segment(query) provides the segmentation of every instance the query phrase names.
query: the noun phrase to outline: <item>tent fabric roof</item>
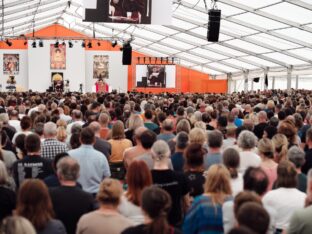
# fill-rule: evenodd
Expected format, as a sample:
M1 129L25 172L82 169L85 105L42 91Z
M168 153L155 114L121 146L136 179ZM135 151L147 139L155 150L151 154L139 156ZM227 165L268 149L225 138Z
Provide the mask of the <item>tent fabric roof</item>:
M207 32L208 15L205 6L204 0L174 0L172 25L165 26L155 25L137 25L102 23L95 23L96 35L100 37L111 36L126 38L134 37L132 44L133 49L150 56L176 57L181 65L213 75L231 74L236 77L246 71L279 71L312 69L312 0L217 0L217 7L222 10L222 16L219 43L208 42L206 38ZM36 30L54 23L58 23L77 31L89 35L93 35L93 23L82 22L83 9L81 0L71 0L70 7L67 0L4 0L4 7L1 13L1 23L3 23L4 36L14 36L31 32L34 25ZM206 0L209 8L211 2Z

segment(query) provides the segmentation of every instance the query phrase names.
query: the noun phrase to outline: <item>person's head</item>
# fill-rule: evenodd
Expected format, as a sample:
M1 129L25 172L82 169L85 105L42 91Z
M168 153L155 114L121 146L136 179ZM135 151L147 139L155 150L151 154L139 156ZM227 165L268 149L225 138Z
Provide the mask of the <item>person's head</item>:
M56 172L57 168L57 163L63 158L68 156L70 155L66 152L62 152L64 153L60 153L56 154L56 155L53 160L52 165L53 168Z
M131 114L129 118L128 129L130 130L134 130L138 128L139 127L143 127L144 125L144 123L142 117L138 114L132 114L132 116Z
M310 146L312 146L312 128L309 128L306 133L306 143Z
M98 120L101 126L106 127L107 127L110 120L110 116L106 113L101 113L99 116L99 120Z
M122 186L119 180L109 178L105 178L101 183L96 197L101 206L108 206L116 209L118 206L119 205L121 196L123 192Z
M222 158L223 156L223 162L226 167L229 171L231 176L231 178L237 178L238 176L238 169L240 162L239 152L236 149L232 148L227 148L223 153Z
M166 131L171 132L174 130L174 125L173 120L169 119L165 119L162 123L162 129Z
M69 141L71 149L75 149L80 147L81 146L80 137L80 133L75 133L71 135L70 138L70 143Z
M190 144L195 143L203 145L205 144L207 137L207 135L203 129L199 128L194 128L190 131L189 136L189 140Z
M290 120L285 120L281 122L278 128L278 133L285 135L287 138L289 143L295 143L296 139L297 130L296 129L294 122Z
M23 131L28 130L31 128L31 123L32 125L31 120L32 119L28 116L25 116L21 119L20 124L21 128Z
M245 226L238 226L240 227L235 227L231 229L228 233L229 234L258 234L256 233L247 227Z
M9 183L9 176L7 171L6 166L3 161L0 160L0 186L4 185L8 185Z
M233 209L235 217L237 217L238 212L242 205L246 203L247 202L254 202L260 204L262 204L261 199L261 197L256 193L252 191L242 191L237 194L234 199L234 209Z
M76 182L79 176L80 167L79 164L76 159L75 159L71 157L67 156L60 159L57 164L57 175L60 181L67 181Z
M253 132L247 130L243 130L239 135L238 140L238 145L241 149L246 150L250 150L256 147L257 142L257 138Z
M211 131L208 135L208 146L211 148L221 148L221 147L223 143L223 136L221 132L217 130L213 130L215 131Z
M21 185L18 192L17 201L16 212L17 214L26 218L33 224L36 230L40 230L44 229L47 223L52 219L53 215L53 208L48 189L42 180L36 179L26 179Z
M152 157L155 163L166 163L167 165L167 160L169 159L170 153L170 149L168 145L165 141L161 140L157 140L153 145L151 149Z
M260 156L266 158L273 159L274 157L274 146L271 140L267 138L262 138L258 143L258 151Z
M147 109L144 113L144 115L145 119L151 121L153 118L153 112L151 110Z
M101 129L101 127L99 123L95 121L91 122L93 123L90 123L88 127L93 131L95 135L99 134L99 133Z
M27 153L25 146L25 142L26 136L25 134L19 134L16 138L15 140L15 144L17 152L22 154L22 156L25 156Z
M142 133L146 131L148 129L145 127L137 127L139 128L135 129L133 138L134 138L135 141L137 145L141 145L141 141L140 141Z
M269 182L267 174L259 167L248 167L243 176L243 186L244 190L252 191L256 192L259 196L263 196L267 190L267 189Z
M44 126L44 137L47 138L52 138L56 137L57 133L57 126L56 124L52 122L47 122L49 123L45 123Z
M39 122L35 124L34 129L34 133L38 134L41 138L44 134L43 135L44 131L44 123Z
M127 178L128 189L126 195L129 201L130 201L136 205L139 206L141 205L141 194L143 189L148 186L152 185L152 178L151 173L147 165L144 161L140 160L134 160L130 165L127 170L127 174L126 178Z
M124 139L125 137L124 129L124 125L122 121L119 120L115 122L112 127L112 139L117 140Z
M95 140L95 135L93 131L88 127L84 128L83 128L80 134L80 140L81 144L90 145L94 144Z
M258 121L259 123L263 123L267 122L267 113L264 111L260 111L258 114Z
M16 216L11 216L4 219L1 226L0 231L1 234L35 234L37 233L35 229L28 219L24 218L25 217L18 216L14 215Z
M184 153L184 155L186 162L185 161L186 166L186 170L192 169L196 169L200 171L204 170L203 169L204 157L205 153L206 153L201 144L200 144L192 143L194 144L189 144Z
M232 194L232 191L230 183L230 174L229 172L224 165L220 164L217 164L213 165L205 172L206 180L204 187L205 193L211 194L212 202L215 204L223 204L225 197Z
M153 131L149 130L145 130L140 136L140 141L143 148L147 150L151 149L153 145L156 141L157 140L157 136Z
M287 160L288 144L289 144L286 136L282 134L276 134L272 139L273 144L275 149L275 153L274 157L276 162L278 163L282 161Z
M72 112L72 116L73 120L78 121L76 120L81 120L82 118L82 112L79 110L73 110Z
M41 149L41 144L40 137L36 134L30 134L26 136L25 143L25 148L28 154L37 153L39 153Z
M65 142L67 138L67 132L65 128L63 127L58 127L57 130L56 139L61 142Z
M264 129L263 138L265 138L272 139L273 137L277 132L277 128L272 126L266 126Z
M290 188L295 188L297 185L297 172L295 166L292 162L288 161L284 161L280 162L277 168L277 176L276 185L279 189L279 187Z
M154 185L149 187L145 188L142 193L141 207L145 215L149 217L152 221L147 227L148 233L152 234L169 233L169 225L167 221L167 216L171 208L172 201L170 195L164 190Z
M181 150L185 150L186 146L187 148L188 142L188 134L184 132L181 132L177 134L176 139L176 145L177 149Z
M182 119L177 123L176 127L176 131L177 133L182 132L182 131L187 133L188 134L190 132L191 128L189 121L186 119Z
M270 217L268 213L261 204L259 204L255 202L247 202L242 205L238 211L237 216L237 221L239 225L246 226L250 228L252 230L259 234L267 233L267 231L269 227L270 221Z
M292 146L288 151L287 155L289 160L294 164L297 169L301 169L305 162L305 153L302 149L297 146Z

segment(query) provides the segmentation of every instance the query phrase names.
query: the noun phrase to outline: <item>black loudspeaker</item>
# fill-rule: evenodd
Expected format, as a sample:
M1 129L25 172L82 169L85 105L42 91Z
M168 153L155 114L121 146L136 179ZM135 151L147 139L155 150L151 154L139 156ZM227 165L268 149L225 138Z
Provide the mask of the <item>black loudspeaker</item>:
M122 63L124 65L131 65L132 59L132 48L130 44L126 44L123 46L123 50Z
M208 14L209 15L208 28L207 37L208 41L213 42L218 42L219 38L220 25L221 15L221 10L211 9Z

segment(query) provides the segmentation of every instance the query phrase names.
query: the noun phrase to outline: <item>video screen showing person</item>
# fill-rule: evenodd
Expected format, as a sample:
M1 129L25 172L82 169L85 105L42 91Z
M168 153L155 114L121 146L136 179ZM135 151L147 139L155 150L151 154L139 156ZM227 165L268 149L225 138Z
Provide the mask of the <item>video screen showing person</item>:
M136 86L138 87L142 87L147 88L145 87L168 88L175 88L176 86L176 69L175 65L137 65L136 68Z

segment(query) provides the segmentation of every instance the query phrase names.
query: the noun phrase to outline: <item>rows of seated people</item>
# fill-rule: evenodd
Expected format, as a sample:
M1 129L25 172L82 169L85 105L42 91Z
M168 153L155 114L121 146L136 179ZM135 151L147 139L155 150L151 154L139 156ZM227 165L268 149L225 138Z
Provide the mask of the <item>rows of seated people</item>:
M0 211L0 234L133 234L208 234L227 233L236 234L297 233L312 234L312 165L312 92L303 90L271 90L262 92L233 93L229 95L213 94L146 94L133 92L123 93L66 93L39 93L35 92L0 94Z

